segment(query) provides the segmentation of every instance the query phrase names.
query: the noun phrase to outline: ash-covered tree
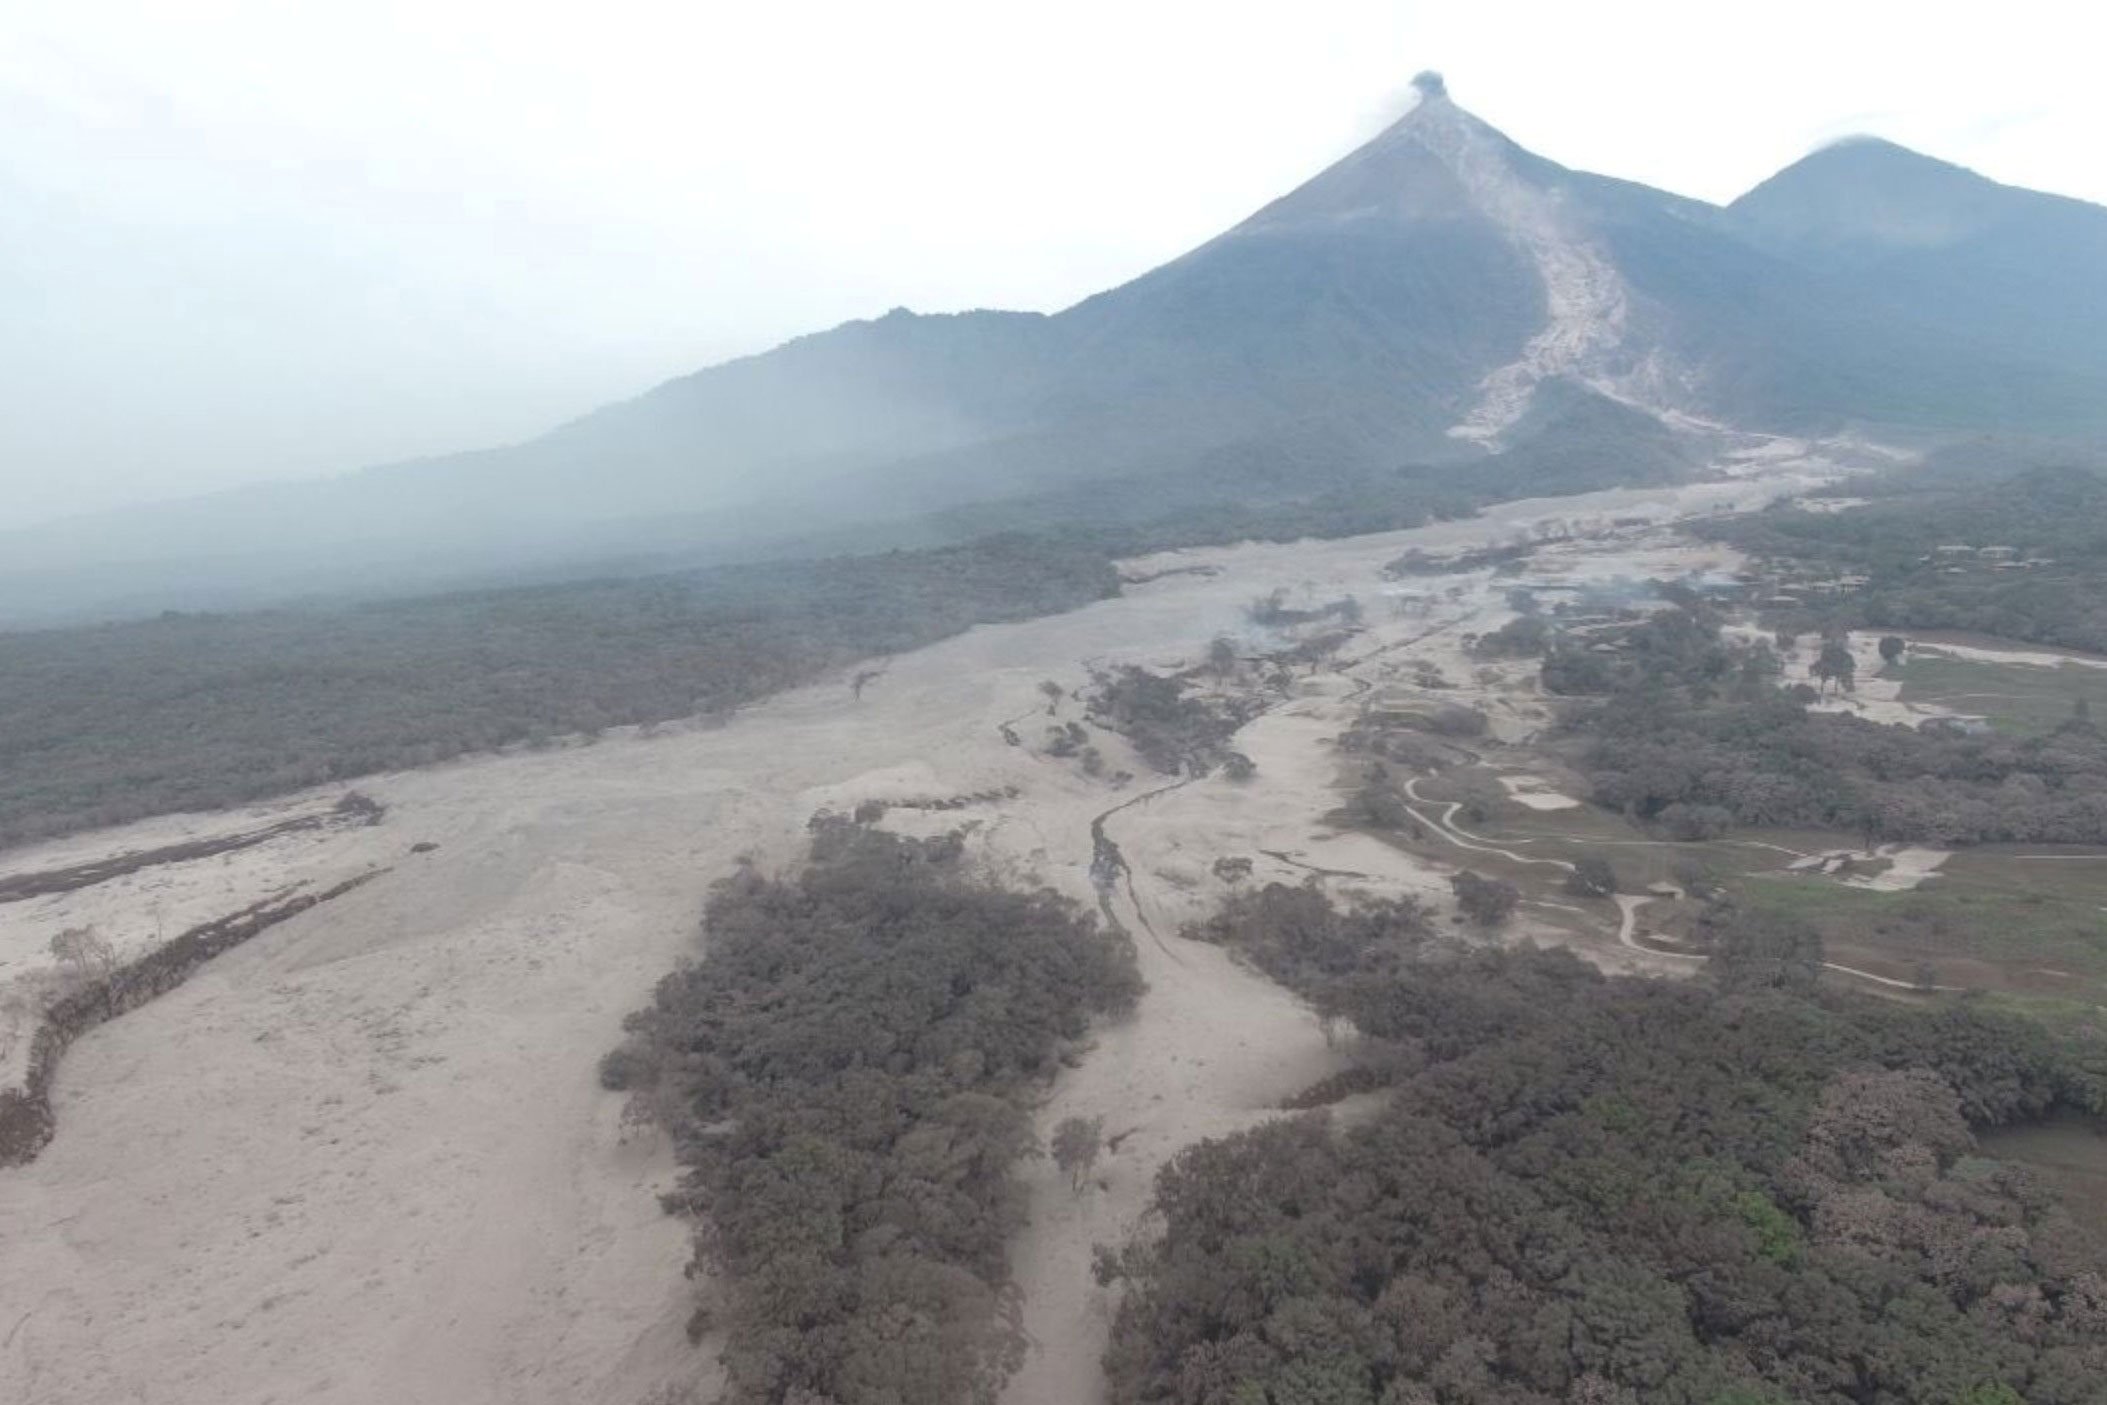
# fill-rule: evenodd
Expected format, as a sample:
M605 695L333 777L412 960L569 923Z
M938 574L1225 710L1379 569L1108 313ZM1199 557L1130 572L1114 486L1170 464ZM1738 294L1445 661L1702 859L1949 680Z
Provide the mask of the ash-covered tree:
M1500 879L1488 879L1468 869L1451 878L1451 886L1461 912L1470 920L1480 926L1490 927L1502 924L1512 915L1520 901L1520 890L1514 883Z
M1782 990L1805 994L1818 983L1825 955L1821 933L1809 923L1793 915L1717 903L1699 922L1700 933L1708 942L1711 955L1710 972L1719 986L1725 991Z
M1823 691L1833 681L1841 691L1853 691L1855 687L1855 659L1844 639L1832 637L1824 640L1819 654L1812 668L1813 675L1819 682Z
M116 959L114 945L92 925L63 929L50 939L49 949L54 958L72 975L81 979L95 979L108 976L115 969Z
M1069 1177L1072 1191L1080 1194L1101 1153L1103 1145L1103 1118L1072 1116L1062 1120L1055 1128L1051 1138L1050 1149L1057 1167Z
M1721 806L1704 804L1686 804L1678 802L1667 806L1658 813L1657 820L1668 837L1679 842L1701 842L1721 838L1732 826L1734 817L1732 812Z
M1586 855L1576 861L1564 884L1564 889L1568 894L1585 898L1605 898L1617 893L1618 879L1610 860L1598 855Z

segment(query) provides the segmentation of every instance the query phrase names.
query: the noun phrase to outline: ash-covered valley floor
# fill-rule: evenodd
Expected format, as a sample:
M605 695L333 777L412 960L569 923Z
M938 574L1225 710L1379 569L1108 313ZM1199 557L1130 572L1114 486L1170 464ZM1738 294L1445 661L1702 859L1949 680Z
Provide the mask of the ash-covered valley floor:
M105 881L0 907L0 981L34 980L55 933L91 922L125 953L294 887L378 875L214 960L183 986L90 1032L67 1052L55 1086L56 1136L32 1163L0 1174L0 1398L42 1402L431 1402L435 1405L639 1400L708 1358L685 1340L687 1229L656 1206L674 1165L658 1134L630 1129L594 1069L661 974L697 951L704 893L744 855L772 868L794 860L814 813L888 801L893 824L971 826L971 844L1001 871L1104 907L1133 935L1149 990L1133 1020L1108 1028L1054 1089L1040 1117L1097 1116L1119 1139L1091 1195L1076 1197L1050 1163L1032 1163L1032 1223L1013 1253L1031 1352L1008 1397L1032 1405L1092 1399L1109 1311L1089 1272L1090 1247L1134 1229L1158 1166L1183 1145L1261 1120L1341 1058L1298 999L1178 929L1210 907L1216 857L1247 856L1257 876L1443 899L1450 867L1325 822L1341 801L1338 738L1370 692L1431 666L1462 680L1480 672L1461 641L1507 620L1503 583L1484 570L1446 576L1418 609L1395 608L1383 566L1413 547L1447 554L1564 526L1539 563L1572 579L1633 580L1732 569L1731 552L1678 537L1673 520L1792 495L1835 477L1848 453L1798 444L1747 455L1714 482L1508 504L1468 521L1350 540L1186 551L1127 565L1141 583L1089 609L970 633L890 662L857 692L846 675L743 709L731 723L462 762L358 782L386 811L377 825L316 825L230 852L148 865ZM1248 633L1247 606L1279 588L1300 601L1356 596L1365 606L1361 631L1236 735L1257 774L1174 783L1098 736L1117 784L1043 752L1046 726L1080 717L1072 696L1050 706L1042 682L1079 690L1093 667L1193 665L1217 635ZM151 821L0 855L0 880L321 812L335 790L228 815ZM1501 731L1524 737L1547 717L1520 669L1473 685ZM1608 966L1676 971L1676 960L1618 940L1613 925L1586 948ZM1526 909L1507 936L1575 941L1575 926ZM1121 882L1102 880L1104 839L1117 848ZM980 796L953 810L916 805Z

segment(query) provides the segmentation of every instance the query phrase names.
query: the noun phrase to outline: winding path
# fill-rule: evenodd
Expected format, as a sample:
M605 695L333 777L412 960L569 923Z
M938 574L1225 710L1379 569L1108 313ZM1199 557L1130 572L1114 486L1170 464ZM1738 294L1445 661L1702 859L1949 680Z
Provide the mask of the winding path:
M1119 845L1108 833L1107 824L1118 813L1190 784L1199 777L1188 776L1128 798L1096 815L1090 825L1093 847L1090 875L1098 895L1099 907L1108 924L1132 938L1132 928L1119 917L1113 906L1114 896L1123 892L1136 923L1169 959L1182 965L1183 960L1156 931L1142 907L1134 887L1132 872Z
M1408 812L1454 846L1472 851L1490 853L1517 863L1551 866L1572 872L1574 865L1564 860L1528 857L1486 842L1457 828L1451 821L1463 802L1435 802L1418 795L1416 777L1405 782L1405 795L1422 804L1445 804L1441 819L1432 819L1407 805ZM1636 930L1639 911L1656 900L1654 895L1620 894L1615 899L1621 914L1616 939L1625 948L1656 957L1701 963L1711 960L1707 955L1666 950L1641 943ZM1917 992L1950 992L1965 989L1960 987L1918 983L1885 976L1859 968L1824 961L1821 968L1888 988ZM1622 843L1666 846L1671 841L1601 841L1575 838L1572 842L1593 845ZM1746 845L1804 857L1789 849L1756 841L1736 841Z

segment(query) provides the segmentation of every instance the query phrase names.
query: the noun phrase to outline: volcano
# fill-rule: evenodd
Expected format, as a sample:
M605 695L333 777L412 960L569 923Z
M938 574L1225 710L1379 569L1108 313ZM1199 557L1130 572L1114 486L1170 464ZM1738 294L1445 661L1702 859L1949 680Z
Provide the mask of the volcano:
M1087 516L1175 480L1177 503L1234 496L1255 478L1291 489L1299 476L1431 465L1463 481L1503 450L1556 456L1541 437L1587 400L1589 424L1702 423L1778 432L2095 434L2107 428L2107 209L2010 187L1883 142L1853 142L1815 153L1725 208L1565 167L1527 151L1457 104L1437 74L1420 75L1409 112L1355 151L1183 257L1053 315L987 311L927 317L899 309L686 376L519 445L80 519L0 540L0 588L104 611L313 589L575 572L591 562L761 550L837 550L942 539L945 516L1028 499Z

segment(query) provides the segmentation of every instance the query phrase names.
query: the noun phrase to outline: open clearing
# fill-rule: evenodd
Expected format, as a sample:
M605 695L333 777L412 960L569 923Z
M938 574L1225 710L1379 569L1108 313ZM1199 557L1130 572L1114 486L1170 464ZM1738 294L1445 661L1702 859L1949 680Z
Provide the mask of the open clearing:
M2072 657L2041 653L2024 655L2025 661L1981 656L1989 651L1977 649L1965 655L1950 651L1950 646L1925 643L1914 648L1901 663L1884 671L1900 683L1899 701L1908 704L1985 717L1997 731L2021 737L2045 735L2071 719L2076 705L2082 700L2096 717L2107 718L2107 671Z

